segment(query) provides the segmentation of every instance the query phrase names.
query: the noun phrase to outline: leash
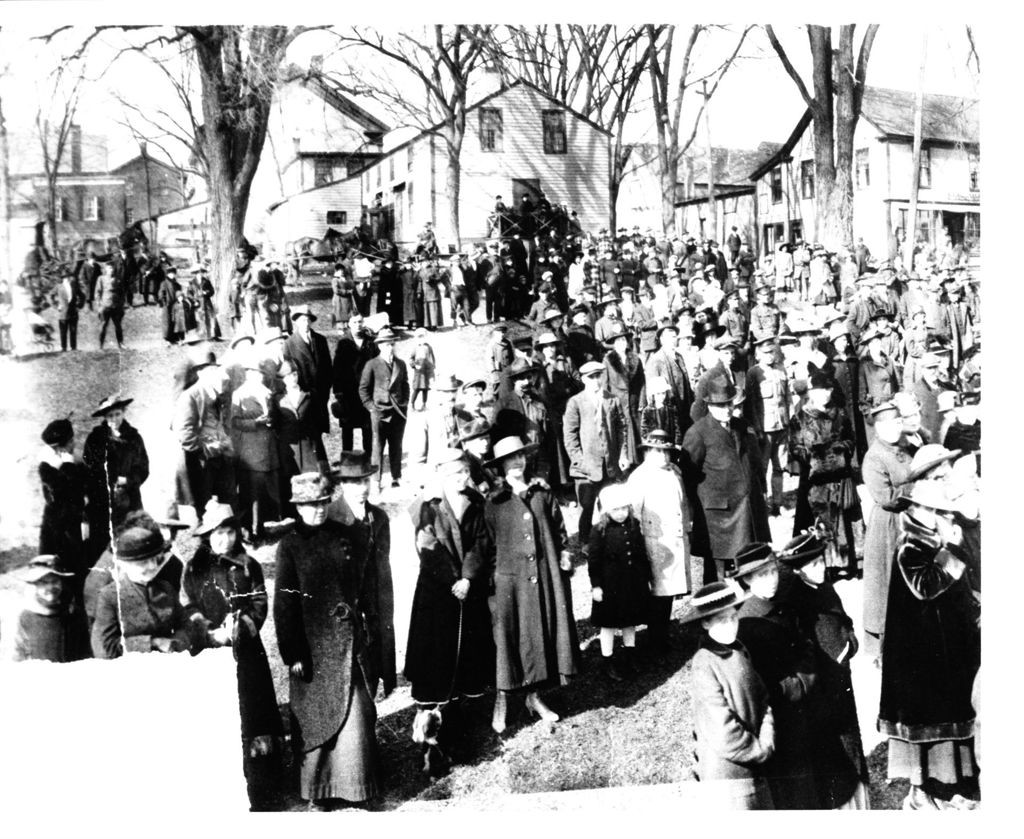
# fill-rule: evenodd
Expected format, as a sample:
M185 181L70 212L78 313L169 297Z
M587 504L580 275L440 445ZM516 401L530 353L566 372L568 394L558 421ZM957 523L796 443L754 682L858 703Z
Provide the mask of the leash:
M456 649L455 662L452 679L446 699L441 703L439 703L439 707L443 707L450 703L453 695L457 679L458 667L461 654L461 647L463 628L463 622L464 602L459 600L459 617Z

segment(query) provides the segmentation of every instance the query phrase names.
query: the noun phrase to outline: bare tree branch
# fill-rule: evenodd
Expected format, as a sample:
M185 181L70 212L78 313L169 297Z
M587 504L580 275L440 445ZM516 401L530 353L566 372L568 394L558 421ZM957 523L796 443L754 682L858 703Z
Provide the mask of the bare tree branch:
M804 82L790 60L788 55L776 36L772 25L765 25L765 30L772 46L782 63L784 68L796 85L806 105L813 110L817 104L813 97L810 94Z

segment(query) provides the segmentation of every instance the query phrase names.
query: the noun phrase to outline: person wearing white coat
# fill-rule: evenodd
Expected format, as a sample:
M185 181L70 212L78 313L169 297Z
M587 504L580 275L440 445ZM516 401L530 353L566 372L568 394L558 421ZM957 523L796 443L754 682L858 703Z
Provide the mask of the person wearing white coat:
M644 461L630 476L627 482L633 513L640 523L652 569L652 603L648 625L652 648L658 653L669 650L669 625L674 597L689 594L692 588L688 536L693 520L679 470L670 460L671 452L677 448L664 430L653 430L643 442Z

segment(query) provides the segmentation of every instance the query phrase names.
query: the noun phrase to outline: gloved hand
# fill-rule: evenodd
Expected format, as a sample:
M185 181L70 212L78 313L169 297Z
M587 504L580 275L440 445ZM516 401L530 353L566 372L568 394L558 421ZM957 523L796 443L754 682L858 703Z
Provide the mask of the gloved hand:
M600 587L593 587L592 590L592 598L593 602L603 602L603 589Z
M460 579L453 585L451 590L453 595L459 600L461 601L465 600L470 588L470 580L466 579Z
M786 700L793 703L801 701L805 695L804 685L798 677L794 676L790 676L782 679L779 684L783 694Z

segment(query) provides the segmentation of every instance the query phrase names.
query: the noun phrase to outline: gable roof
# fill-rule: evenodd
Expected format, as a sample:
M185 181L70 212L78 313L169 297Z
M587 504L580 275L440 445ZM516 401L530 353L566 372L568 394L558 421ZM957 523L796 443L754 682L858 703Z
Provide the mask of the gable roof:
M340 85L320 75L303 77L299 83L315 92L337 111L352 119L363 126L366 133L383 134L391 130L389 126L379 120L357 104L345 93Z
M577 119L586 123L596 130L610 137L612 133L584 115L561 102L532 83L521 78L516 81L489 94L466 108L466 114L485 106L496 98L519 86L527 87L549 101L559 109L571 114ZM418 141L425 136L438 133L445 125L445 121L441 121L430 127L419 132L407 140L395 146L384 154L384 159ZM352 173L352 177L360 175L368 168L380 161L375 160L358 170Z
M149 164L159 166L176 174L180 174L182 170L180 167L174 166L151 156L147 156ZM137 162L143 159L143 155L139 154L110 170L110 174L117 174L128 168Z
M922 139L934 141L974 144L979 143L979 100L927 93L923 96L922 127ZM914 134L915 93L896 89L866 87L863 94L861 115L883 134L890 137L912 138Z
M713 183L717 185L734 186L746 186L749 182L748 173L763 161L773 156L782 148L782 144L764 141L760 143L756 149L740 149L712 147L713 165ZM684 156L693 162L693 182L708 184L707 156L704 152Z

